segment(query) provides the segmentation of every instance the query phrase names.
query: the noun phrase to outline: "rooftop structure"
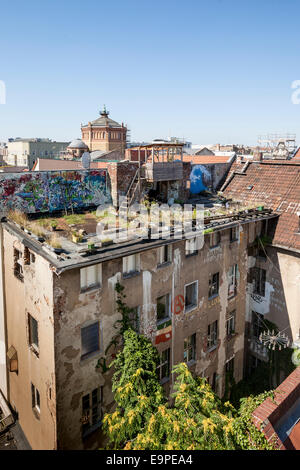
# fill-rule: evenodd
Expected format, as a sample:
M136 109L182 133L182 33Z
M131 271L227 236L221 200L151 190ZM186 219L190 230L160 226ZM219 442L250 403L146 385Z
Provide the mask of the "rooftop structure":
M109 118L109 113L104 106L103 110L100 113L100 117L81 126L82 138L83 142L87 145L90 151L101 150L108 151L119 150L123 155L126 147L126 139L127 129L122 122L121 124Z

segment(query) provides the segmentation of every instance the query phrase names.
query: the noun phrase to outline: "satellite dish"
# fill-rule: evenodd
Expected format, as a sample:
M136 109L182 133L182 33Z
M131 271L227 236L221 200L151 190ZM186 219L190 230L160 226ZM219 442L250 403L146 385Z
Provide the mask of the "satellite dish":
M83 168L85 169L89 169L90 168L90 164L91 160L90 153L88 152L84 152L82 156L82 160L81 158Z

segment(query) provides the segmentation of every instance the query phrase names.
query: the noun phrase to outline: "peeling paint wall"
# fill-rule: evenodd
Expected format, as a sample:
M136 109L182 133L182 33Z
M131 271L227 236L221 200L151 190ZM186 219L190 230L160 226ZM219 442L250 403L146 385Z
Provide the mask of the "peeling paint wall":
M33 449L56 449L56 392L54 350L53 307L53 296L52 273L48 262L42 257L35 255L35 262L29 265L24 265L24 283L14 276L14 247L24 255L24 247L23 243L4 229L3 233L5 273L5 286L7 333L7 347L15 346L18 357L18 373L9 371L9 392L8 397L13 409L18 412L19 422L29 442ZM29 340L28 313L38 322L39 353L38 357L30 347ZM34 412L32 406L31 383L38 389L40 396L40 415Z

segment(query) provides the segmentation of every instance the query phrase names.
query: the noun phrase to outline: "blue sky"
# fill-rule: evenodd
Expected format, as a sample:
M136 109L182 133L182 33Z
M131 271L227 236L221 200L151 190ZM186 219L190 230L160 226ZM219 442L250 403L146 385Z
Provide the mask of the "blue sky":
M114 120L126 122L131 130L132 140L146 140L173 135L184 137L195 143L237 143L256 144L257 135L272 132L295 132L300 142L300 106L291 103L291 83L300 78L300 31L299 26L300 2L296 0L237 1L233 0L150 0L104 1L100 0L16 1L1 4L0 49L0 79L6 83L6 105L0 105L0 141L10 137L45 137L67 141L80 136L80 124L97 118L99 110L105 102Z

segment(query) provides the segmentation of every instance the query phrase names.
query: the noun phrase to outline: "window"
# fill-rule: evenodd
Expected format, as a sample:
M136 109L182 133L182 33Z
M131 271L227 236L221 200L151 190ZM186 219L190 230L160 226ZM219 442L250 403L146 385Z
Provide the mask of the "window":
M169 348L160 353L160 360L159 364L157 368L159 380L164 382L168 380L169 379L170 371L170 348Z
M211 324L208 325L207 347L209 349L213 348L217 346L218 334L218 321L216 321Z
M90 355L100 350L100 334L99 321L92 324L81 328L81 359L85 359Z
M38 390L31 382L31 388L32 402L32 406L33 410L38 411L36 412L40 413L40 395Z
M186 285L185 286L185 312L186 312L193 309L197 307L198 301L198 281L196 281L190 284Z
M164 245L158 249L158 264L160 265L171 262L172 258L172 246L170 245Z
M95 389L89 394L82 396L82 436L84 437L86 436L95 430L101 425L103 414L102 406L103 402L103 386Z
M196 359L196 334L194 334L184 339L184 361L187 363L191 361L195 361Z
M236 314L235 310L230 313L228 318L226 321L226 332L227 338L235 333L235 318Z
M221 240L221 234L218 230L217 232L213 232L210 236L210 248L212 248L216 247L220 244Z
M258 339L263 328L263 315L258 313L254 311L252 311L252 336Z
M35 255L26 247L25 246L24 253L24 263L25 265L29 265L35 262Z
M157 323L159 323L169 319L170 317L171 306L170 303L170 296L171 295L167 294L158 298L157 299Z
M14 275L21 281L25 280L24 279L23 272L23 262L22 255L21 251L18 250L14 248Z
M28 315L28 319L29 339L29 345L36 351L38 351L39 347L38 332L38 323L29 313Z
M231 358L230 360L225 363L225 369L226 373L228 373L233 374L234 370L234 358Z
M212 382L211 387L214 393L215 392L216 394L217 384L217 374L218 373L214 372L212 378Z
M97 264L83 268L80 269L80 286L82 291L95 287L99 287L101 286L102 278L102 265L100 264Z
M131 325L133 330L138 334L140 333L140 307L135 307L133 308L132 308L128 315L129 321Z
M237 226L230 228L230 242L233 242L238 240L239 231L239 227Z
M185 250L186 256L187 256L199 253L198 252L197 247L197 238L190 238L192 239L187 239L185 243Z
M265 296L265 290L266 274L266 270L261 268L255 267L253 268L252 269L252 277L253 289L253 293L259 295L263 297Z
M235 296L237 292L237 283L238 265L236 264L232 266L231 266L229 270L228 277L228 297L230 298Z
M133 255L132 255L123 258L123 274L126 276L131 275L135 273L139 272L140 268L139 267L139 255L137 254Z
M211 298L219 294L219 273L214 273L209 280L209 290L208 297Z

